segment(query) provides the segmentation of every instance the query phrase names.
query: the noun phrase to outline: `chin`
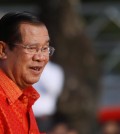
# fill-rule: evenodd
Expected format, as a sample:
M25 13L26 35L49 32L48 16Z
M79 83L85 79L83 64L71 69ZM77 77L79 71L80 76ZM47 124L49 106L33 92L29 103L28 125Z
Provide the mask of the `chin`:
M35 79L31 81L30 82L32 86L33 84L38 82L40 78L40 77L37 79Z
M41 73L38 75L31 75L27 76L24 80L26 84L27 82L29 85L33 85L35 83L39 81L41 74Z

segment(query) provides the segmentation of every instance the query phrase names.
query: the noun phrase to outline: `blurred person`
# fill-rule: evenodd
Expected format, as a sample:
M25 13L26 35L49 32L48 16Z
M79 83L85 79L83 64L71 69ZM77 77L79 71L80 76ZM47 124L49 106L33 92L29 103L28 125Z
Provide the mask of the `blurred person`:
M57 112L53 115L52 119L53 118L54 119L52 124L48 132L48 134L67 134L68 130L68 120L67 116L61 113Z
M40 133L32 110L32 106L34 102L38 99L39 95L31 85L38 81L45 66L49 60L49 56L53 54L54 48L49 46L50 37L47 29L45 25L40 21L38 17L30 13L24 12L13 12L5 14L0 20L0 134L43 134Z
M100 134L120 134L120 123L116 121L108 121L103 124L102 125L102 126Z
M49 132L47 133L50 134L78 134L78 133L77 129L72 126L71 123L71 122L67 116L63 114L58 112L59 113L54 114L53 119L54 117L54 123L53 123L51 128Z
M68 128L66 124L64 123L60 123L54 126L54 128L47 134L68 134Z
M67 122L63 121L64 122L60 122L56 123L48 134L78 134L77 130L75 128L71 128Z
M67 134L78 134L78 131L76 129L72 128L70 129L69 129Z
M64 83L64 74L63 70L60 65L57 64L50 61L49 61L46 66L43 72L39 81L32 86L41 94L40 100L39 98L33 106L33 110L38 123L39 128L44 130L49 130L52 124L53 120L52 116L55 114L56 110L56 106L57 100L62 91Z
M75 130L71 130L70 132L69 130L67 134L77 134L79 133Z

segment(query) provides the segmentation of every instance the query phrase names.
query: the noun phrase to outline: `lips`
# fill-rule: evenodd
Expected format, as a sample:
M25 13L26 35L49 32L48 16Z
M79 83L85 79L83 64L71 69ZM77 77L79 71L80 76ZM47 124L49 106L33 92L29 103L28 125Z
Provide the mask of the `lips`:
M40 71L42 67L36 66L32 67L29 67L32 69L36 71Z

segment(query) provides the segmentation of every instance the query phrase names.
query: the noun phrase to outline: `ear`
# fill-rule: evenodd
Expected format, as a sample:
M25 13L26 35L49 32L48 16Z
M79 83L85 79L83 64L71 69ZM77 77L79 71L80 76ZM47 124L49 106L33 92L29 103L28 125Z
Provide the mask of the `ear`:
M6 59L7 57L6 53L5 52L6 43L2 41L0 41L0 59Z

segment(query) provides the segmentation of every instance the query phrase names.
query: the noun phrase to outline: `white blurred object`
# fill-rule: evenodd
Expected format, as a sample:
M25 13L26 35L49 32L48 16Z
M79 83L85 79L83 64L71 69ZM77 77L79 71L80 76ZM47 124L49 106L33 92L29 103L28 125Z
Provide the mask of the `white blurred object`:
M56 110L56 104L58 96L61 94L63 88L64 82L64 73L62 68L58 65L52 62L49 62L46 66L39 81L32 86L39 92L40 96L40 97L33 106L33 110L36 117L38 117L46 115L50 115L54 114L54 113Z

